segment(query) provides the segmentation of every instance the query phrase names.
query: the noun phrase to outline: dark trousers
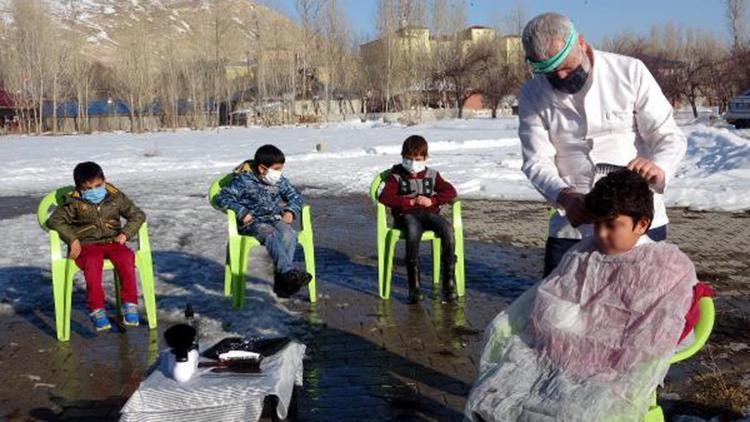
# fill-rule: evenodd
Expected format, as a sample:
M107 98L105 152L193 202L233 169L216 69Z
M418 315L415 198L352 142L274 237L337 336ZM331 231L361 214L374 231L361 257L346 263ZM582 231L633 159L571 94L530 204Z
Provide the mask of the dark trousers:
M454 253L454 236L451 223L445 218L436 213L428 212L418 212L401 215L394 220L394 226L405 233L406 237L406 258L407 264L417 264L419 255L419 245L424 231L429 230L433 231L441 241L441 257L444 261L453 259Z
M549 237L546 242L544 264L544 278L554 270L561 260L564 254L571 248L581 240L577 239L570 239ZM667 225L649 230L646 234L648 237L657 242L666 240L667 236Z

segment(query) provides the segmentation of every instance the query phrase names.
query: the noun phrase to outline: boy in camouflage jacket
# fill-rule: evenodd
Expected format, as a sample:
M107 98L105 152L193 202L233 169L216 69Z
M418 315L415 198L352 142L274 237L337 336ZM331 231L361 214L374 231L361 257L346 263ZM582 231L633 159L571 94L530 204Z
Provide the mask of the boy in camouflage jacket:
M304 200L297 190L281 173L285 160L283 152L273 145L265 145L258 149L253 160L246 161L236 168L233 180L218 193L214 201L220 207L232 210L236 213L240 234L254 236L267 250L275 263L274 291L278 297L289 297L311 281L312 277L309 273L295 269L294 258L297 242L297 235L291 224L300 214Z

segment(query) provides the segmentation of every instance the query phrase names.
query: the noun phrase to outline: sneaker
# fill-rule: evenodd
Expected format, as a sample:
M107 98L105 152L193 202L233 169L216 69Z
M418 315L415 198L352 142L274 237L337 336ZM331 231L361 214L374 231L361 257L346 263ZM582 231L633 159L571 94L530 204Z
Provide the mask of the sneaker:
M138 305L131 303L124 303L121 307L122 317L124 325L134 327L139 325L139 320Z
M100 331L109 330L111 327L110 323L105 310L102 308L92 311L89 316L97 332Z

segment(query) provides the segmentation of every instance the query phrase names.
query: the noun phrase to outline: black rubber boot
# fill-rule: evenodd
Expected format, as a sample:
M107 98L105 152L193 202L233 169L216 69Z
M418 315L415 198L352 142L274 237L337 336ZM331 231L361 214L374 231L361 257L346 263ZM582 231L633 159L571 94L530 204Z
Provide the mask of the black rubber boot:
M297 270L295 269L282 274L276 274L274 278L274 293L279 297L284 298L288 298L299 291L300 289L311 282L313 276L306 272Z
M281 274L277 272L274 276L273 290L277 297L282 298L289 298L294 292L292 287L291 278L292 274L290 274L291 272Z
M409 291L407 300L407 304L416 304L422 300L423 298L422 294L420 290L420 274L418 261L413 263L407 263L407 275L408 279Z
M455 269L456 257L452 255L449 257L444 257L441 264L443 273L442 276L442 301L445 303L454 303L457 298L455 282Z

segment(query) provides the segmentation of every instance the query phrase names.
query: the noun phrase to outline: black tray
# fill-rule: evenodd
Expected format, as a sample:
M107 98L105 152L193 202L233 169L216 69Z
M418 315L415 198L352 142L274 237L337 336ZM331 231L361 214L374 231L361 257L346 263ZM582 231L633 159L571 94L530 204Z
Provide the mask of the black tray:
M262 358L270 356L276 353L282 349L292 340L288 337L270 338L251 338L229 337L222 340L202 353L203 357L210 359L219 360L219 355L233 350L237 350L253 352L260 354Z

